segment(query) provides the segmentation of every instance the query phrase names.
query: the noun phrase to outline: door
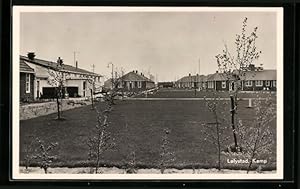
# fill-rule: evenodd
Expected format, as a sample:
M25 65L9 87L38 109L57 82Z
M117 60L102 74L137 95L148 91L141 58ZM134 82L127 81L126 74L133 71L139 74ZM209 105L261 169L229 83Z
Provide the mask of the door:
M40 81L37 81L37 98L40 98Z
M234 91L235 87L235 86L234 82L230 82L229 89L230 91Z
M83 97L87 96L86 95L86 81L84 81L83 84Z

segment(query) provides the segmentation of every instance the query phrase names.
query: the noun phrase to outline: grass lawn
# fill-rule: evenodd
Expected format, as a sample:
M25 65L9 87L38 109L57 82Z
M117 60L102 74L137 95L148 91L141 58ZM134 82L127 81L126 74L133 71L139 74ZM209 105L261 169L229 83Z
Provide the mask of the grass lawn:
M135 151L137 165L142 168L150 167L154 168L159 166L163 131L166 127L171 131L169 135L171 151L175 153L175 160L169 164L173 168L189 168L194 167L205 168L209 168L217 166L217 150L213 144L205 139L202 123L208 123L213 121L212 115L207 109L204 101L177 101L173 100L169 101L158 101L118 101L109 117L110 124L108 128L115 140L116 147L103 153L102 164L108 166L115 166L120 167L130 161L129 156L132 151ZM58 121L54 120L57 114L53 114L32 119L20 121L20 155L21 165L25 154L24 152L25 146L29 143L30 137L38 137L47 142L58 142L59 146L52 151L58 155L58 159L52 164L56 166L67 166L72 167L89 166L87 139L95 132L96 116L95 110L91 110L91 106L86 106L80 108L64 111L62 116L67 119L64 121ZM246 108L249 102L241 100L238 115L244 122L249 124L253 122L254 110ZM264 167L267 169L274 169L276 158L276 142L271 150L274 152L265 157L260 157L268 159L268 164ZM222 153L222 167L237 169L246 167L247 166L235 165L226 163L228 156ZM271 122L273 130L276 136L276 120ZM229 105L225 105L221 107L224 111L229 112ZM232 138L231 140L223 143L223 147L227 146L233 142ZM231 129L225 131L226 135L232 136ZM100 108L104 105L98 102L97 106Z

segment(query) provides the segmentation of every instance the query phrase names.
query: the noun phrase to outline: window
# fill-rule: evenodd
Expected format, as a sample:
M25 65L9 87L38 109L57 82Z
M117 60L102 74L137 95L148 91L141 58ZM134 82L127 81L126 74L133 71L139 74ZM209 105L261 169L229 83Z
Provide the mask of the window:
M270 81L266 81L266 86L270 86Z
M30 93L30 74L28 73L26 73L26 93Z
M246 81L245 84L246 87L251 87L252 85L252 81Z
M138 81L138 88L142 88L142 81Z
M263 86L263 81L261 80L257 80L256 82L255 80L255 85L258 86Z
M273 81L273 87L276 87L276 81L277 80Z
M222 81L222 87L223 89L226 88L226 81Z
M214 88L214 84L213 81L209 81L208 84L208 88Z

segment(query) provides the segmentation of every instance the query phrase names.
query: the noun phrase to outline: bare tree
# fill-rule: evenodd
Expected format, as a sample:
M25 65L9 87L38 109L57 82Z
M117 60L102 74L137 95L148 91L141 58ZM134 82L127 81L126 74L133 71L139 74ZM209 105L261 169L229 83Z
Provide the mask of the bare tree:
M275 100L270 95L265 99L261 99L259 98L254 101L255 114L256 116L252 123L247 123L249 124L243 123L240 119L237 133L239 134L242 144L245 149L244 153L247 155L250 161L247 170L247 174L251 168L254 159L258 157L264 153L268 153L271 151L271 147L273 146L275 141L274 137L274 133L272 131L272 125L270 124L276 117L276 107Z
M98 110L95 106L95 110L97 114L97 123L95 126L96 130L92 136L88 139L87 143L89 148L89 152L88 156L90 161L95 163L94 168L95 166L95 173L97 174L99 170L101 158L103 154L105 151L114 147L114 140L115 139L111 138L111 134L107 129L107 128L109 124L108 119L108 115L111 111L111 106L109 105L102 111Z
M57 61L57 63L55 67L48 68L49 77L48 80L49 85L53 86L55 90L55 95L57 106L57 118L58 120L62 120L63 119L61 113L62 115L62 100L64 96L64 83L65 81L63 69L63 60L59 57Z
M204 140L211 142L216 148L218 152L218 170L221 170L221 152L222 144L230 138L228 137L223 134L226 129L228 129L226 125L225 117L223 113L219 111L220 107L225 105L227 104L221 103L221 101L219 97L218 99L215 93L213 97L214 98L208 99L204 98L205 102L206 102L206 106L211 113L213 114L213 119L215 120L211 123L206 123L201 125L204 127L203 132Z
M249 34L246 33L247 25L247 17L245 17L243 21L241 34L237 34L235 41L236 48L234 53L230 52L226 44L222 53L216 55L217 63L219 71L222 75L228 82L232 88L232 98L231 96L232 106L231 110L232 118L232 130L234 138L235 148L238 148L238 144L236 135L235 120L235 114L237 113L238 97L239 92L242 88L243 82L246 78L246 72L252 70L254 61L258 59L261 53L257 48L256 43L257 37L257 31L258 27L255 27L251 33Z
M137 173L136 160L136 156L135 151L132 151L129 156L128 159L129 157L129 161L126 171L126 173L133 174Z
M45 174L49 173L48 172L48 169L51 165L56 158L57 160L57 155L51 155L51 151L59 144L57 142L55 143L46 144L45 142L39 139L37 139L37 141L39 145L39 149L33 157L33 158L37 160L40 165L41 168L44 169Z
M96 89L95 82L96 78L94 77L90 78L85 79L87 80L87 81L90 85L89 84L90 88L89 86L91 96L92 108L93 110L94 108L94 94Z
M111 105L115 105L115 100L118 98L116 97L121 97L123 100L124 94L123 90L124 85L123 76L123 71L121 75L120 73L115 72L115 77L111 79L112 86L109 92L105 94L105 100Z

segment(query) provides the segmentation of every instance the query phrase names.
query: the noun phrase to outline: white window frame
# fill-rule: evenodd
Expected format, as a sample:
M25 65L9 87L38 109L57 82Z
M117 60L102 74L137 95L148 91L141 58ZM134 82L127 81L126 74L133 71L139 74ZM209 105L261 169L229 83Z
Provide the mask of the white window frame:
M270 81L265 81L266 86L269 87L270 85Z
M30 93L30 86L31 88L30 83L30 74L28 73L26 73L25 78L25 87L26 93Z
M263 81L261 80L256 80L255 82L255 86L260 87L264 86L263 85Z
M222 88L225 89L226 87L226 81L222 81Z
M142 81L138 81L138 88L142 88Z
M277 87L277 83L275 79L273 82L273 87Z
M208 83L208 87L209 89L213 89L214 87L213 83L214 85L214 82L213 81L209 81Z
M252 85L252 81L248 80L245 82L245 86L248 87L252 87L253 83Z

